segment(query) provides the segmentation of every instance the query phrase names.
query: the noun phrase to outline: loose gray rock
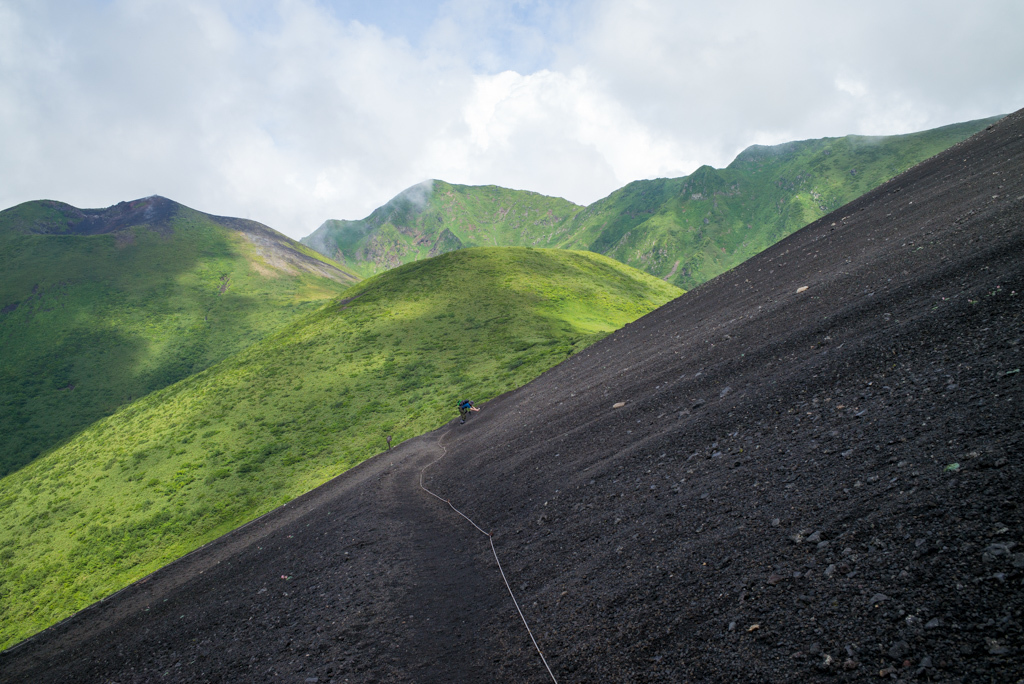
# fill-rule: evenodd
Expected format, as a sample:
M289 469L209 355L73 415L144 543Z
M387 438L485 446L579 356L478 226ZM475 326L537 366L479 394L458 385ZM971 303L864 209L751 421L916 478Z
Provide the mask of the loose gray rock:
M906 641L900 640L892 645L888 651L888 655L893 659L898 661L903 659L910 651L909 645Z
M1004 557L1008 557L1010 554L1010 550L1006 544L997 543L987 546L983 552L982 557L985 562L993 562L997 559Z
M880 593L877 593L872 596L870 600L868 601L869 605L877 605L888 600L890 598L884 594Z
M993 638L986 637L985 640L990 655L1004 655L1009 653L1009 648L1001 644L1001 642Z

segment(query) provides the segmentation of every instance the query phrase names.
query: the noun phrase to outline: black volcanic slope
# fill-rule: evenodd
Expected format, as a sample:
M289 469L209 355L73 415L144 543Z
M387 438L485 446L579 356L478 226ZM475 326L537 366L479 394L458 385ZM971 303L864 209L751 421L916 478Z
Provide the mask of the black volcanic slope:
M741 681L786 682L900 679L1010 683L1024 677L1024 522L1021 509L1024 253L1024 113L1018 112L595 345L521 389L491 402L464 425L453 424L380 455L301 499L209 545L102 603L0 655L0 680L41 682L246 681L393 682L544 681L549 678L504 588L486 538L418 485L425 465L425 483L493 533L493 546L559 682Z

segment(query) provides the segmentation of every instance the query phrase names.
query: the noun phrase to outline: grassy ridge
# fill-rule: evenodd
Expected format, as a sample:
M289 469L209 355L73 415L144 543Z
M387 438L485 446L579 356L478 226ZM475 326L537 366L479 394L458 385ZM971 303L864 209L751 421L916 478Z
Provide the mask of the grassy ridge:
M455 415L455 400L466 396L480 402L521 385L573 353L680 294L680 290L600 255L560 250L493 248L458 251L389 271L349 289L345 298L286 327L283 331L202 372L145 397L81 432L66 444L0 481L0 648L8 646L154 570L186 552L320 484L380 450L387 434L397 443L436 427Z
M979 131L1000 118L996 117L906 135L882 137L846 136L747 148L724 170L702 167L688 177L634 182L579 212L556 241L544 245L589 250L604 254L689 289L729 269L813 221L838 208L911 167Z
M341 282L313 273L275 265L244 233L218 225L207 215L164 201L174 213L163 225L126 225L105 234L76 234L71 232L81 210L51 202L30 202L0 213L0 251L5 255L0 284L0 476L10 473L61 441L132 400L191 375L236 352L342 293L355 278Z
M410 188L361 221L328 221L302 242L366 275L430 255L472 245L515 245L577 249L601 253L687 289L715 277L791 233L998 120L994 117L906 135L883 137L846 136L747 148L724 170L703 166L688 177L636 181L585 208L557 198L489 186L462 186L433 181Z

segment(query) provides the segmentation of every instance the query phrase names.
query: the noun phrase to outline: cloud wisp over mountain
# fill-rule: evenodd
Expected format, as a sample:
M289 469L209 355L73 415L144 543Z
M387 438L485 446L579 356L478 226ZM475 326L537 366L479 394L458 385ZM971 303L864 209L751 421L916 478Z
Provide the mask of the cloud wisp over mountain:
M428 178L528 189L587 204L634 179L685 175L704 163L721 166L749 144L848 134L896 134L1012 111L1024 104L1024 47L1011 33L1024 19L1024 8L1014 2L992 2L965 12L953 2L863 3L855 9L801 3L712 6L652 0L641 2L487 2L385 3L215 0L199 3L20 3L0 0L0 144L6 153L0 169L0 206L46 197L82 206L107 206L128 197L162 194L212 213L255 218L298 238L329 217L360 218L402 189Z

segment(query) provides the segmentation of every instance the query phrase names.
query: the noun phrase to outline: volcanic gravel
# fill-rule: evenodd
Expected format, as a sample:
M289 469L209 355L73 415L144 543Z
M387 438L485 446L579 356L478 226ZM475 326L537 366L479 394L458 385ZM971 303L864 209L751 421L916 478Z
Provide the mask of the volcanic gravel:
M1012 682L1024 679L1024 524L1021 507L1024 254L1024 115L1020 111L784 240L756 257L612 335L520 389L489 402L469 420L408 441L0 655L3 682L432 682L551 681L499 573L487 536L419 486L421 481L488 532L519 605L559 682L781 682L889 680Z

